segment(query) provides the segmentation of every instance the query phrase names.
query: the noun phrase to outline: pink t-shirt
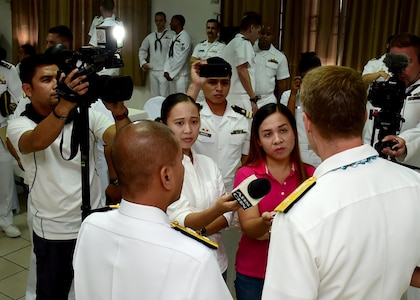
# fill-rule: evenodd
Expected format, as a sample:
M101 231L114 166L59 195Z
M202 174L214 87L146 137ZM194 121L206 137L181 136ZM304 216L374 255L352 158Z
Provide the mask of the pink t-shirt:
M236 174L234 184L234 188L238 185L245 179L253 174L258 178L265 178L269 180L271 184L271 190L258 204L260 215L266 211L270 212L274 210L299 184L295 168L294 166L289 175L284 182L278 182L269 172L264 161L261 164L256 167L244 166L239 169ZM265 278L265 274L267 262L269 244L269 240L258 240L249 238L243 234L242 235L236 257L236 271L244 275L261 279ZM307 174L311 177L314 172L315 168L307 164L306 169Z

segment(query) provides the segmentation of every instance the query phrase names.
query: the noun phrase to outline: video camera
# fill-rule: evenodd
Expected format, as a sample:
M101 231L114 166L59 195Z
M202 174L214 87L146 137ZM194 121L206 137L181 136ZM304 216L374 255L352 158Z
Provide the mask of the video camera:
M133 90L133 82L130 76L120 76L98 75L98 73L104 69L115 68L120 68L124 66L120 51L123 43L111 34L112 27L102 27L100 32L103 32L102 37L98 42L98 47L86 46L81 47L78 51L71 51L61 44L53 46L47 49L46 54L52 55L57 59L57 63L61 72L68 74L77 67L79 69L78 73L74 75L73 79L86 74L86 81L89 82L88 92L83 97L76 94L63 83L59 83L57 89L57 93L62 97L70 101L79 103L81 101L93 103L99 99L110 103L128 100L131 98Z
M378 81L373 82L369 91L368 99L374 107L380 108L380 110L371 111L370 118L374 117L374 128L372 136L372 144L375 137L375 130L379 128L378 141L374 146L381 157L382 155L382 149L389 147L391 148L396 144L392 142L381 142L384 137L388 135L395 135L399 132L404 121L401 115L401 111L404 104L406 86L404 82L399 79L400 76L409 63L408 58L406 55L387 53L384 62L392 76L387 81L377 82Z

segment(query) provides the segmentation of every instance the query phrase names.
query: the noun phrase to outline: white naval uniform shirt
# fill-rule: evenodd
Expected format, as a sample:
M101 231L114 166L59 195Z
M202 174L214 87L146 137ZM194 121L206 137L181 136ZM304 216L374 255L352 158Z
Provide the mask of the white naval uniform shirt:
M383 54L381 57L372 59L368 61L364 68L362 72L362 76L363 75L374 73L381 71L384 71L388 73L388 69L386 65L385 65L383 61L386 56L386 54Z
M201 125L198 138L193 147L194 150L211 158L215 161L222 175L225 186L227 192L232 192L234 177L237 169L241 164L241 159L242 155L248 155L249 149L251 120L240 114L234 112L228 102L224 115L220 117L213 114L207 102L202 102L203 107L200 114Z
M73 266L75 271L74 280L76 299L81 300L99 299L103 300L120 299L128 300L141 299L155 300L162 299L183 299L187 300L206 299L233 299L219 271L213 250L171 228L169 219L165 212L155 207L136 204L122 200L119 209L108 212L92 214L85 219L80 230L74 254Z
M261 96L257 103L259 108L268 103L278 103L274 93L277 81L291 77L290 76L287 59L284 54L271 45L269 49L256 51L255 60L255 94Z
M171 30L165 29L166 30L160 33L156 31L151 33L146 36L141 45L138 53L140 65L141 66L148 62L146 58L150 57L149 62L149 66L152 71L163 71L164 65L171 41L171 40L175 33ZM156 40L160 38L160 43ZM159 46L162 45L162 48Z
M180 33L173 36L170 44L169 49L164 66L164 72L168 72L170 77L176 80L180 76L185 76L189 75L190 71L190 59L193 45L191 36L183 29ZM173 42L173 53L171 53L171 46Z
M366 144L334 155L325 160L315 171L316 183L287 213L277 213L273 221L267 267L262 299L286 299L290 300L315 299L325 300L336 299L400 299L402 294L407 290L414 268L420 265L420 230L420 174L409 169L379 157L367 163L360 163L364 159L377 155L376 150ZM340 168L356 162L360 162L352 167Z
M205 155L199 154L192 150L194 163L192 163L189 157L185 155L182 162L185 168L183 185L181 195L179 199L168 207L167 213L172 221L178 221L183 227L187 215L194 212L199 212L212 207L219 198L225 194L225 188L223 182L222 176L214 161ZM220 245L217 251L217 258L221 273L227 270L228 262L228 258L224 247L221 233L219 232L208 237ZM222 215L226 218L229 227L233 219L233 212L228 212Z
M248 64L248 70L253 88L255 91L255 53L251 42L245 38L242 34L238 33L226 46L221 56L231 65L232 69L231 86L227 98L230 104L235 104L249 111L252 111L251 103L249 100L249 96L245 90L238 76L237 67L246 63Z
M195 57L201 60L205 60L211 57L221 57L222 53L222 52L226 46L225 44L217 40L212 43L208 42L208 40L204 40L206 41L201 42L195 46L191 57Z
M1 59L0 64L0 95L4 93L5 91L9 91L11 98L11 102L17 105L23 97L22 84L16 69L14 65ZM0 128L7 126L7 117L5 117L0 114Z

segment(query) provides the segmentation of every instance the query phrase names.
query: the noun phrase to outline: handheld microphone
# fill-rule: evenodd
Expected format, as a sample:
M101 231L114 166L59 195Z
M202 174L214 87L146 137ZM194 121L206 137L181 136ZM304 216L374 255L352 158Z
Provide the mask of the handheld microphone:
M239 203L244 210L245 210L255 205L266 195L270 192L271 188L271 184L267 179L263 178L258 178L254 175L252 175L247 178L232 191L232 195Z

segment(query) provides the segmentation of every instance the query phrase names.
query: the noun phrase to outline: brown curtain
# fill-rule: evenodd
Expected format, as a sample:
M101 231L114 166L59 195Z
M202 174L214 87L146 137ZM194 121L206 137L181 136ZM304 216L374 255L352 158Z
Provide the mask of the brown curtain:
M344 13L342 17L344 26L342 26L343 45L340 50L343 58L338 61L339 64L351 67L362 72L363 67L369 59L382 55L386 49L387 38L395 33L410 32L420 35L420 24L417 19L420 13L420 1L400 0L389 1L377 0L372 0L368 1L362 0L348 0L344 2Z
M13 59L14 62L17 62L17 52L20 45L27 43L33 45L37 49L39 48L38 41L38 29L39 17L37 12L38 8L38 0L27 1L25 0L14 0L11 2L12 20L12 37ZM27 13L22 14L21 11ZM43 44L42 40L40 44Z
M301 53L307 51L315 51L324 65L336 64L348 66L360 71L369 59L382 55L385 51L387 38L392 34L404 32L409 32L420 35L420 23L418 19L420 12L420 1L404 0L394 0L390 1L376 0L284 0L268 1L240 0L222 0L221 12L223 26L237 26L245 11L254 10L262 14L263 22L272 22L279 31L279 20L282 4L284 8L282 49L288 58L290 72L293 77L297 72L297 68Z
M301 53L308 51L315 51L320 58L323 64L334 64L336 63L339 22L339 17L340 9L338 0L318 0L314 1L302 0L287 1L285 8L284 36L283 47L283 51L288 58L291 77L298 73L298 65Z
M95 15L99 15L100 0L12 0L12 25L14 29L12 34L14 54L22 43L29 43L37 47L38 52L45 52L45 38L50 27L58 25L67 25L72 31L74 36L73 45L73 51L89 43L88 31L92 20ZM124 46L122 53L125 66L120 73L132 76L135 85L145 85L145 76L140 71L138 60L138 49L143 38L148 34L150 25L150 0L123 0L115 1L116 5L114 12L124 23L126 33ZM14 59L16 62L16 53Z
M280 17L281 0L261 0L257 1L241 0L222 0L221 5L221 22L222 26L226 27L239 26L239 25L244 13L248 11L254 11L260 13L262 16L264 23L273 25L272 29L273 28L278 28ZM272 42L276 45L278 45L278 39L277 41L278 34L276 34L276 40Z

